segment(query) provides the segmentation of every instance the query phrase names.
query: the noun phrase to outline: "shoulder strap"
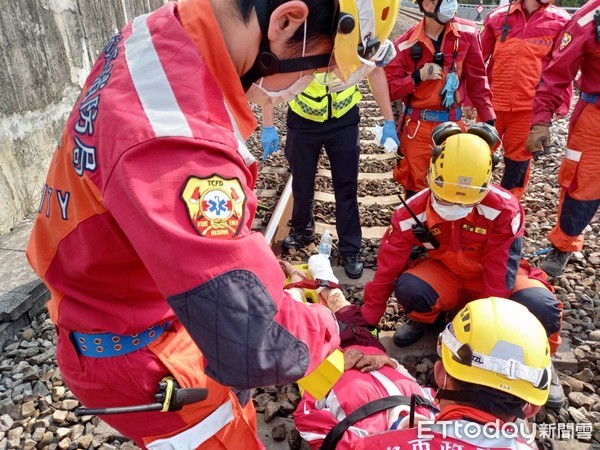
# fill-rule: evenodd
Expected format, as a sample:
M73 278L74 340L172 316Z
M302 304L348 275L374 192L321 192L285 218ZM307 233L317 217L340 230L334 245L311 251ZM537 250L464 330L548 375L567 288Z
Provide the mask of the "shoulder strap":
M328 433L324 440L320 450L334 450L339 441L348 428L358 421L379 412L401 405L411 405L411 397L396 395L383 398L372 401L358 408L344 419L335 425ZM416 405L419 406L421 405L430 408L434 408L437 412L437 408L426 399L413 394L416 399Z

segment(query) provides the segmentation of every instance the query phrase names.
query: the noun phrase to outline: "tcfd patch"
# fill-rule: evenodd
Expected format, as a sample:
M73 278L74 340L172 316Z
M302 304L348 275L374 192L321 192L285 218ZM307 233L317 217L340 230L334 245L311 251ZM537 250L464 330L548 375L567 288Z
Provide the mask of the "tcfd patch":
M216 175L206 178L191 176L187 179L180 195L186 206L191 223L200 235L215 239L228 239L236 236L239 232L243 223L246 197L238 178L226 179Z

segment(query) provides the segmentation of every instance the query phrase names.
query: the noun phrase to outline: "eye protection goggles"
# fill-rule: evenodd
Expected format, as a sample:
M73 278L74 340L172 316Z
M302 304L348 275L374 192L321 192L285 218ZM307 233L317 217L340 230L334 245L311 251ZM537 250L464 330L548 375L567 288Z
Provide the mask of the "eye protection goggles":
M443 332L439 334L437 344L437 353L442 358L442 342L452 354L454 359L461 364L471 367L476 367L483 370L501 375L511 380L516 379L528 382L538 389L546 389L550 383L551 377L551 364L544 368L534 368L521 363L513 359L506 360L479 353L473 351L468 343L462 344L456 337L453 330L453 324L449 323L446 327Z
M435 193L431 192L432 195L436 202L437 203L444 206L457 206L465 208L471 208L477 206L481 202L470 203L472 204L467 204L455 202L450 202L440 198L440 197L435 194ZM469 188L472 189L474 188Z

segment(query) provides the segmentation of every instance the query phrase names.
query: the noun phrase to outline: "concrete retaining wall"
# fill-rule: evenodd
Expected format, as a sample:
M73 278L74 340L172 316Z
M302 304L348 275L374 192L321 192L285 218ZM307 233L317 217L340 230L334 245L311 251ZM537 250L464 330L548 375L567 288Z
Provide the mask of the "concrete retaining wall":
M4 4L0 17L0 234L7 232L38 205L41 189L44 183L49 160L59 140L65 120L77 97L94 60L114 32L136 16L150 11L164 4L167 0L20 0Z

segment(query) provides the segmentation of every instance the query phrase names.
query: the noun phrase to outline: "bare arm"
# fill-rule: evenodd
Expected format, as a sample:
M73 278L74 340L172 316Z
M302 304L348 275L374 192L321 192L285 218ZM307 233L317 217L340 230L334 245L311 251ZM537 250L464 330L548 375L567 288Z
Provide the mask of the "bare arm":
M262 107L262 126L265 127L270 127L274 125L274 109L273 105L269 102Z
M383 115L385 120L389 120L393 121L394 119L389 91L385 74L383 68L376 67L374 71L370 74L368 79L369 81L370 89Z

